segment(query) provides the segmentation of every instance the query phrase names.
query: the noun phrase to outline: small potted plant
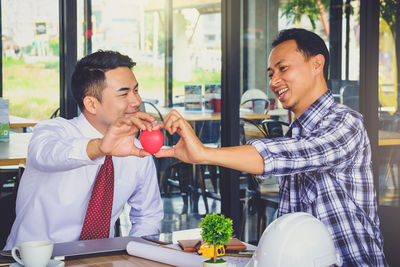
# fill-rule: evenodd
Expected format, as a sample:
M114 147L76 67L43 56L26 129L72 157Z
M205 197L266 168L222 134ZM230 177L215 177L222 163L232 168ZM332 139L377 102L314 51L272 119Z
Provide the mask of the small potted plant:
M203 262L203 266L215 266L215 264L219 264L219 266L226 266L226 261L223 259L217 259L217 247L226 245L230 241L233 232L232 221L231 219L227 218L223 215L218 215L215 213L211 214L207 214L205 218L201 222L199 226L201 229L201 234L202 238L209 246L213 246L214 253L212 258Z

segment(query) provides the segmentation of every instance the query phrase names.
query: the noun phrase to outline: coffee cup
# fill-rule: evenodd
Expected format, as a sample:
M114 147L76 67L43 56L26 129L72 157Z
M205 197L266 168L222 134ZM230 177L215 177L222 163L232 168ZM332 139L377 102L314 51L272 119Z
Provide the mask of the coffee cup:
M14 259L19 263L27 267L46 267L52 255L53 247L53 242L49 241L31 241L29 242L24 242L19 245L14 247L11 252ZM18 250L20 257L16 253Z

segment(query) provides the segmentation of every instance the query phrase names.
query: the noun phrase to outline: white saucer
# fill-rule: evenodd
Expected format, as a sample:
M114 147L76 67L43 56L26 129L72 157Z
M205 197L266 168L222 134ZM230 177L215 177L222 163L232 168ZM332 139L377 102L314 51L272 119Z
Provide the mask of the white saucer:
M63 261L55 260L50 260L47 265L46 267L64 267L65 263ZM10 267L22 267L25 265L22 265L16 262L16 263L11 264Z

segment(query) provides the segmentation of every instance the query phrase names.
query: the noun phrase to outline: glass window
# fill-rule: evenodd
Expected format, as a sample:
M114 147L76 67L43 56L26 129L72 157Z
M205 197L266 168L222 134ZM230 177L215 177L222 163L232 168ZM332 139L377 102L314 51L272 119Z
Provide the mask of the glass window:
M266 94L268 98L276 98L268 89L269 78L266 74L266 66L272 42L280 30L297 27L308 29L320 35L325 40L327 47L331 50L330 66L331 70L328 85L338 102L340 102L358 110L359 58L359 1L350 1L349 5L333 6L340 11L338 16L335 10L331 11L329 1L322 1L326 4L317 8L315 1L294 4L287 1L264 1L254 0L244 2L244 12L242 41L243 47L242 51L243 77L242 86L243 92L250 89L258 89ZM280 101L272 100L272 108L280 108ZM332 54L337 53L338 49L342 52L337 57Z
M271 44L280 30L292 28L303 28L313 31L322 37L331 53L328 86L337 101L358 111L359 94L360 58L359 38L360 20L359 11L360 1L336 1L339 5L330 3L330 1L319 1L251 0L242 2L241 57L242 72L241 83L241 110L251 110L256 113L266 113L270 116L270 120L266 126L272 136L282 135L287 128L279 122L290 122L291 118L281 105L269 88L269 78L267 73L268 57L272 48ZM272 177L272 179L260 180L258 189L267 192L262 197L277 204L277 195L279 190L277 177ZM257 128L245 121L243 121L243 142L251 138L265 136ZM268 214L268 223L274 219L274 209L269 209ZM244 239L254 240L253 232L247 231ZM261 120L253 120L253 123L261 123Z
M51 114L59 107L59 32L58 1L48 0L35 0L31 1L13 0L1 0L2 18L1 22L3 37L2 35L3 49L3 97L9 99L11 115L39 120L50 118Z
M399 24L394 12L399 9L399 4L392 3L391 1L381 1L379 28L379 61L378 92L379 106L378 110L379 124L379 157L380 162L379 169L379 204L386 206L394 206L399 207L399 161L398 163L400 148L400 114L398 109L399 75L399 43L400 39L399 32Z
M143 1L119 0L112 2L101 0L92 0L91 6L92 12L92 52L102 49L116 50L131 57L138 65L133 69L140 85L140 92L143 99L163 106L166 98L165 91L165 71L166 35L166 0ZM203 97L207 85L220 86L221 76L221 13L220 1L172 1L172 19L173 29L172 38L173 42L172 57L172 89L173 105L184 106L185 85L200 85ZM86 23L83 17L83 0L78 2L78 29L78 59L84 55L84 41Z
M198 0L180 1L174 0L170 2L166 0L117 0L113 1L97 0L91 0L92 16L92 51L102 50L116 50L131 57L137 63L133 71L139 83L139 92L142 98L146 112L159 117L154 108L158 109L162 115L166 115L172 107L164 107L167 97L165 91L166 83L172 84L171 88L172 103L192 125L203 142L217 147L220 137L220 121L219 114L214 113L214 105L220 113L221 67L221 0ZM78 59L84 55L85 29L87 22L84 17L84 0L80 0L78 4ZM199 188L202 181L197 180L211 177L216 178L219 172L218 167L203 166L192 169L196 179L190 179L190 188ZM193 212L205 213L207 210L220 212L220 207L205 207L208 201L195 201ZM177 227L186 228L190 225L170 224L162 226L162 233L178 230ZM171 59L172 67L166 74L165 58ZM172 22L173 29L170 37L167 31L167 25ZM186 104L191 97L197 100L184 107L186 93ZM168 50L167 39L172 40L172 51ZM172 2L172 12L170 15L166 5ZM194 198L198 198L196 189L187 194L194 194ZM175 143L179 137L175 135L170 141ZM172 76L171 80L165 81L168 76ZM162 167L163 162L155 161ZM166 220L170 219L166 214ZM197 220L194 227L198 225ZM169 167L169 171L174 169ZM161 190L165 189L162 185Z
M209 1L208 7L203 6L199 6L199 1L187 1L183 3L179 1L173 1L173 100L173 104L178 106L183 104L186 90L185 88L196 85L201 87L200 91L201 95L207 97L206 94L210 85L220 86L221 78L221 14L220 1Z
M143 99L152 99L158 102L162 102L164 98L164 62L165 32L163 23L164 15L163 1L155 1L125 0L108 1L100 0L92 0L92 52L99 50L114 50L131 57L137 64L134 68L135 75L139 83L140 93ZM83 49L84 43L84 31L85 23L83 17L77 21L82 21L82 26L80 30L78 26L79 49ZM83 5L81 5L82 12L78 12L78 16L83 16ZM83 57L83 51L79 55Z

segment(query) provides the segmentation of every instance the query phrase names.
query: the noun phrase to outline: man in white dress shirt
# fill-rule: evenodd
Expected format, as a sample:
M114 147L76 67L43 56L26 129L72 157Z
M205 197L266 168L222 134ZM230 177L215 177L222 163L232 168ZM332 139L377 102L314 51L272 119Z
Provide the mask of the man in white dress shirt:
M138 91L138 83L131 69L135 64L129 57L110 51L98 51L81 59L76 66L72 78L72 93L82 113L77 117L70 120L58 118L41 122L36 126L29 146L25 172L22 177L17 196L16 211L16 218L4 249L10 249L14 246L26 241L39 240L50 240L56 242L65 242L79 240L93 186L97 174L107 155L111 155L114 167L114 191L109 236L114 237L114 225L127 202L131 206L130 219L132 224L130 236L157 236L160 232L160 223L163 217L163 208L158 185L155 166L151 155L143 150L135 136L141 128L151 130L155 120L149 115L138 111L141 101Z

